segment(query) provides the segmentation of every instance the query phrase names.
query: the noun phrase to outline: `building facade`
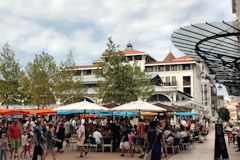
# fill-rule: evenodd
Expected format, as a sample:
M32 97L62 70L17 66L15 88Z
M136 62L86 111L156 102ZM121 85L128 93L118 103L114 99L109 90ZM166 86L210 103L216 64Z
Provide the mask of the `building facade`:
M225 107L229 110L230 114L230 118L234 120L240 120L240 97L234 96L229 96L225 98Z
M212 103L211 99L212 89L211 78L208 70L206 66L201 63L196 61L189 56L184 56L176 58L171 52L161 61L157 61L146 52L133 49L133 46L129 43L125 50L121 51L124 56L129 64L136 64L144 71L151 76L155 83L154 90L154 94L147 100L150 102L160 102L169 104L173 104L192 107L194 109L200 109L206 112L211 113L211 109ZM83 82L87 88L87 98L94 102L100 102L100 100L96 98L96 87L97 83L100 79L96 78L95 72L98 68L98 62L101 61L101 57L90 65L82 66L75 66L70 68L74 73L76 79L81 78Z

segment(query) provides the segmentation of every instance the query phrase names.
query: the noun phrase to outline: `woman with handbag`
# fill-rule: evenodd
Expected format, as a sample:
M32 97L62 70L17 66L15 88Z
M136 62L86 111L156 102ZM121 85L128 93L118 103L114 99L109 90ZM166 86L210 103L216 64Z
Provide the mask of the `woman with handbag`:
M167 158L168 157L167 152L167 150L165 142L165 138L161 131L157 129L157 122L153 121L151 121L150 124L150 129L147 134L147 138L148 142L147 152L144 158L144 160L161 160L161 145L162 143L165 154L165 158Z

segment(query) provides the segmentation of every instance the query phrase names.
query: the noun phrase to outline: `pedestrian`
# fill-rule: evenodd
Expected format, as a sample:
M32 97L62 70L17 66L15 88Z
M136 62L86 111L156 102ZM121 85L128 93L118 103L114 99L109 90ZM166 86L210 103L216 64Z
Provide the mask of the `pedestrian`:
M129 130L128 133L128 137L130 148L131 157L135 156L134 155L134 145L133 140L135 136L132 130Z
M79 158L83 157L83 152L85 152L85 157L88 153L88 152L86 148L84 147L85 137L85 127L84 125L85 121L83 118L80 123L80 125L77 132L78 136L78 141L79 139L78 144L80 148L80 154Z
M65 137L65 130L64 123L61 122L57 130L57 138L62 141L56 142L57 148L57 152L63 153L64 152L62 148L63 148L63 144Z
M147 149L147 153L151 151L152 149L151 160L161 160L161 143L162 143L165 154L165 158L167 158L168 154L167 156L167 149L166 147L164 134L162 134L162 132L158 129L157 128L157 122L153 121L151 121L150 124L150 129L147 134L148 145Z
M0 153L1 153L0 156L0 160L7 160L7 156L8 142L7 138L6 133L2 133L1 135L0 144L0 150L1 148Z
M43 156L44 152L43 142L45 141L45 137L42 134L41 125L42 125L41 123L43 122L39 121L36 124L35 128L34 126L34 138L35 144L34 149L33 156L32 160L36 160L38 159L38 155L42 156L41 157L41 160L44 160Z
M142 119L140 118L138 123L137 130L137 140L136 144L137 142L137 147L139 148L140 154L139 158L143 158L144 156L145 155L143 150L142 147L144 145L145 133L145 126Z
M119 156L124 156L124 152L127 151L131 150L130 149L129 141L128 136L128 131L124 124L121 124L120 126L121 132L122 130L121 139L120 145L121 155Z
M24 154L24 158L26 158L26 154L28 151L30 157L31 155L30 151L31 147L31 142L29 141L30 137L30 135L26 130L22 136L21 134L22 149L23 149L20 155L21 159L22 157L23 152Z
M14 119L13 123L9 128L9 137L11 149L11 153L15 152L14 153L14 158L18 159L19 158L18 151L19 148L21 144L20 140L21 140L20 128L19 121L16 119ZM12 156L12 154L10 157L11 160Z
M73 132L73 128L72 124L69 119L64 123L65 130L65 134L67 136L65 137L67 144L67 146L70 146L70 139Z
M46 133L46 151L43 157L44 157L43 159L45 160L48 153L51 152L53 157L53 160L56 160L55 152L54 147L55 149L55 140L53 134L54 136L54 128L53 124L49 124L49 128Z

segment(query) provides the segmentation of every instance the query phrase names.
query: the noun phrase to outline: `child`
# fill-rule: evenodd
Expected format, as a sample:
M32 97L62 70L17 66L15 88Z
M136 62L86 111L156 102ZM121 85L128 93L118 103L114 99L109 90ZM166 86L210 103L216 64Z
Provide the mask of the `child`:
M1 154L0 155L0 160L7 160L7 156L8 142L6 134L2 134L1 136L0 143Z
M31 156L31 152L30 154L31 147L31 143L30 134L26 131L25 130L24 135L21 135L22 146L23 150L21 153L21 159L22 157L23 152L24 154L24 158L26 158L26 154L28 151L30 158Z
M134 135L132 131L131 130L128 134L128 138L130 147L131 156L133 157L133 152L134 146L132 145L134 145L133 141Z

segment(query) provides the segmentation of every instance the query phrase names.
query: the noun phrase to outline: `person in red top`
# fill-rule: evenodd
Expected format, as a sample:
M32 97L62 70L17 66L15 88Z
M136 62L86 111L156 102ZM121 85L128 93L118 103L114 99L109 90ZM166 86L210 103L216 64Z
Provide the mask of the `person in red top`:
M145 145L144 144L145 134L145 126L142 119L140 118L138 123L137 130L137 145L141 154L139 157L139 158L143 158L144 156L145 155L143 150L141 146Z
M190 128L191 126L191 122L188 118L187 123L187 127Z
M18 150L21 145L21 141L20 143L21 140L20 127L19 123L17 119L14 119L13 124L11 124L11 126L9 128L9 140L11 147L11 152L12 154L14 150L14 158L18 158L19 157L18 154Z

